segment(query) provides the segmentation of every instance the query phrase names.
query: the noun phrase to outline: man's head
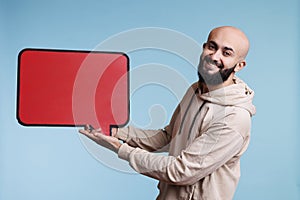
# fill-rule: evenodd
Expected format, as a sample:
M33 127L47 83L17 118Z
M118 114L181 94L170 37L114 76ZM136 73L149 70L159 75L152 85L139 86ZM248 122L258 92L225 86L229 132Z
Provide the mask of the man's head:
M244 33L240 30L234 27L228 26L224 26L213 29L208 36L207 42L203 44L203 51L200 58L200 62L198 68L199 81L204 83L207 85L218 85L223 83L233 78L234 73L242 69L246 64L245 58L246 58L249 48L249 43L248 39Z

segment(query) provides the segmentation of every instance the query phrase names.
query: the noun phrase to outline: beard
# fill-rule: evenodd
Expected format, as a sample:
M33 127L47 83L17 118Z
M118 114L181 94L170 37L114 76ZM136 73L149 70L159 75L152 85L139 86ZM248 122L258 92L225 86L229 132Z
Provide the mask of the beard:
M203 83L207 85L217 85L225 82L230 76L234 71L235 68L237 64L230 68L226 69L225 70L223 65L216 65L219 69L220 67L219 71L215 72L214 74L210 74L206 72L203 68L203 63L202 65L201 60L198 67L198 72L199 82Z

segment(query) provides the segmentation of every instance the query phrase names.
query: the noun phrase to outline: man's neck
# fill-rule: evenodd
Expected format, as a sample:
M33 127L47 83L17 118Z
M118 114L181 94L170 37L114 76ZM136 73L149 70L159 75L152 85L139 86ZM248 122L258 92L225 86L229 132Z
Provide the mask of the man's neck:
M226 81L220 84L215 85L211 85L201 82L199 82L199 89L200 89L202 94L205 93L219 89L230 85L234 84L233 76L230 76Z

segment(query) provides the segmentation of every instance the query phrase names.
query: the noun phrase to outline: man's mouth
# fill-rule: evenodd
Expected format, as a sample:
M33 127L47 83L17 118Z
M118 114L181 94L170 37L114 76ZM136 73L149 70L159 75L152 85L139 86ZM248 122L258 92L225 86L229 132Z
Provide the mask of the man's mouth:
M212 70L216 68L221 69L225 68L224 67L223 64L219 63L221 64L218 64L211 60L207 58L206 60L207 66L206 64L207 68L208 69Z
M217 65L216 63L208 62L207 62L205 66L206 69L210 71L215 71L219 70L223 68L223 65Z

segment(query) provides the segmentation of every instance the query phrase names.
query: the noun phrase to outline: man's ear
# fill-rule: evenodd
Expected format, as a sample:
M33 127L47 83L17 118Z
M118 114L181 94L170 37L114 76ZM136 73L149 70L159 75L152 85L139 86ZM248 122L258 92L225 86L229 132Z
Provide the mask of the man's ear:
M239 62L236 66L234 70L236 72L240 71L242 69L246 66L246 61L244 60L240 62Z

